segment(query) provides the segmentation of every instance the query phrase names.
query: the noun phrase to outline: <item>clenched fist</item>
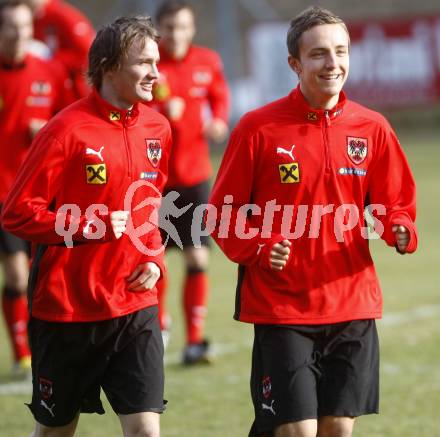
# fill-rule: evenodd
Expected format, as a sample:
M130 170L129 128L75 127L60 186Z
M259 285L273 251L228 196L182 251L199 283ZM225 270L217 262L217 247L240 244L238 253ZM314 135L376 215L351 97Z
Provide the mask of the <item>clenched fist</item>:
M285 239L278 243L274 244L270 252L269 257L270 265L273 270L281 271L286 265L288 261L290 254L291 249L290 248L292 244L290 241Z
M114 235L115 235L116 239L119 239L125 231L126 229L127 223L129 216L129 211L115 211L110 214L110 221Z
M409 243L410 237L410 236L409 232L407 228L401 225L394 225L392 228L393 233L395 234L396 240L396 248L399 253L404 254L406 253L406 250Z

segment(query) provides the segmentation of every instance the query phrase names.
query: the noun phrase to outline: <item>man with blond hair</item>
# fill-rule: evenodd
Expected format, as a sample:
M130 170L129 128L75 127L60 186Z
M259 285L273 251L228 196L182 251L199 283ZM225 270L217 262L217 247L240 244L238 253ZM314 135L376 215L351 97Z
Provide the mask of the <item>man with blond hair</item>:
M31 268L28 293L31 314L29 334L32 352L33 392L30 408L37 422L33 436L73 436L81 412L104 414L99 392L102 388L119 419L125 437L159 437L159 415L164 409L163 346L158 319L156 282L164 271L160 235L157 225L141 236L137 231L157 210L157 199L167 179L167 164L171 142L171 131L166 118L141 103L151 100L153 84L158 77L158 35L148 17L119 18L99 31L89 52L89 77L94 89L91 94L68 107L49 122L38 135L4 205L3 226L10 232L35 244L35 254ZM145 199L153 200L147 206Z

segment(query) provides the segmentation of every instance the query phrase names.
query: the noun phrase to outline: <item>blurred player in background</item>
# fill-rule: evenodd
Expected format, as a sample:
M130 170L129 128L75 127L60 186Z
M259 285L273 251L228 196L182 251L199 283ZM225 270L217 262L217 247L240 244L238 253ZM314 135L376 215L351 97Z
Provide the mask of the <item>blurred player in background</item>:
M39 130L57 111L63 107L71 92L68 88L67 74L62 66L50 61L46 61L29 54L27 50L33 31L31 10L25 1L12 0L0 2L0 209L10 189L17 172L29 149L32 139ZM13 347L15 363L14 370L19 373L30 369L30 353L27 336L27 328L28 314L26 292L29 269L28 243L0 228L0 255L4 270L4 283L2 295L2 305L4 317Z
M100 398L100 388L104 390L113 409L119 415L124 436L159 437L159 415L164 409L163 345L158 318L156 282L163 270L163 253L160 234L156 225L140 235L136 230L158 212L153 199L159 200L167 175L167 164L171 142L171 130L166 118L141 103L152 99L153 82L158 78L157 63L159 59L158 36L149 17L119 18L98 32L89 53L89 76L94 88L89 96L74 103L51 120L37 136L4 205L3 224L6 229L36 244L29 282L29 297L31 313L29 333L32 353L33 394L30 408L37 422L33 436L73 436L80 412L104 414ZM147 198L153 201L142 206Z
M206 203L209 193L209 179L212 173L207 140L222 142L228 133L229 92L223 71L222 63L217 53L209 49L197 46L192 43L196 31L194 11L187 3L179 1L167 1L160 6L156 15L156 21L160 35L161 75L154 91L154 102L159 111L167 117L171 124L173 136L173 150L170 161L169 178L166 191L177 191L180 195L175 204L182 208L192 203L192 208L178 218L172 220L182 241L186 272L183 287L183 307L186 326L186 346L183 353L183 362L187 364L208 361L209 343L204 337L203 329L207 308L208 284L207 272L208 262L208 241L206 237L202 238L202 246L195 247L191 235L192 212L197 205ZM160 319L165 343L167 342L170 320L165 308L165 299L167 282L165 277L160 283L159 292Z
M27 0L34 13L34 35L35 39L42 41L47 47L49 51L46 55L62 62L68 71L73 84L74 95L77 99L86 96L90 90L86 80L87 58L87 54L95 34L93 27L89 20L77 9L68 3L61 0Z
M255 325L251 388L256 417L249 436L302 437L331 436L336 437L351 437L356 416L378 412L379 382L379 347L375 322L382 315L382 295L370 253L364 218L365 205L373 205L376 218L375 227L387 244L402 254L415 252L417 245L415 183L406 159L394 132L384 117L347 99L342 89L349 72L349 34L343 21L329 11L314 6L292 20L287 37L289 65L299 78L299 85L287 96L244 115L232 133L211 197L211 202L220 212L226 195L232 196L232 218L226 239L216 230L215 239L228 257L239 265L235 318Z

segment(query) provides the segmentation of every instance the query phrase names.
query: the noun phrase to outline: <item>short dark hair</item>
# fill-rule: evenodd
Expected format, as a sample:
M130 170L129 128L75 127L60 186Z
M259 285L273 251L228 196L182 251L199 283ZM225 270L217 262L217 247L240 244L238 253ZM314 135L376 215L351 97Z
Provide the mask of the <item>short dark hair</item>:
M15 8L23 5L29 8L30 11L32 12L30 7L28 3L24 0L0 0L0 28L3 24L3 13L5 9L10 8Z
M177 14L180 10L187 9L194 15L195 15L193 7L188 3L184 1L176 0L168 0L161 4L161 5L156 12L155 21L158 25L166 16Z
M122 17L117 19L112 23L105 26L99 30L90 48L88 57L89 61L89 65L87 75L89 80L92 85L99 89L101 86L104 73L120 68L123 60L128 54L129 49L135 42L140 41L144 42L146 37L158 43L160 39L159 35L153 25L150 17L146 16L135 16L133 17Z
M299 41L302 34L313 27L326 24L340 24L346 31L348 36L348 30L343 20L332 12L326 9L317 6L313 6L308 8L295 17L291 22L287 35L287 46L289 54L295 58L299 59Z

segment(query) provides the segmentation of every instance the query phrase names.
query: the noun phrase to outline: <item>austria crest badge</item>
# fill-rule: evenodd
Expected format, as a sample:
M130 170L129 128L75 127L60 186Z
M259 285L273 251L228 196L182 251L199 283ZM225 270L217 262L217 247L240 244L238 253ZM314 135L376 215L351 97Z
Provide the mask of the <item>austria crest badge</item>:
M368 151L368 143L367 139L363 138L353 137L347 137L347 152L350 159L354 164L358 165L362 163L366 159Z
M156 168L159 164L162 154L162 148L160 139L146 139L147 155L148 158L151 164Z
M264 398L267 399L271 396L272 387L271 382L271 378L268 376L267 376L263 378L262 383L262 389Z

